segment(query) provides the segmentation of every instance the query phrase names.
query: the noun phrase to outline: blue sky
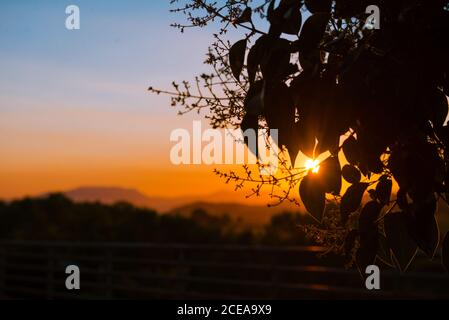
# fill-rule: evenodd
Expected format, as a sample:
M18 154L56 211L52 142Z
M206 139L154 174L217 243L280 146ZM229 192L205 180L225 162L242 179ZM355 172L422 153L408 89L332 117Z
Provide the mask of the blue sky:
M113 185L139 188L144 191L163 194L176 188L164 181L166 189L156 187L162 183L159 172L169 170L170 131L176 128L191 126L191 120L200 116L176 117L176 111L169 107L169 99L164 96L153 96L146 91L149 86L169 88L172 80L191 80L196 74L208 70L203 64L208 45L212 42L212 29L190 30L183 34L170 27L170 23L183 21L183 16L169 13L169 1L139 0L79 0L75 1L37 0L3 1L0 4L0 148L0 198L71 188L80 185ZM81 9L81 30L68 31L65 27L65 8L73 3ZM191 178L189 168L183 168L186 185ZM183 182L180 177L176 182L181 189Z
M182 35L176 30L169 27L170 23L181 17L169 13L169 1L106 1L102 0L88 1L25 1L2 1L0 15L0 37L2 41L0 55L0 68L3 74L0 78L1 95L7 95L45 98L59 98L84 104L87 100L99 107L106 103L111 108L121 109L123 103L127 102L127 110L149 111L142 105L148 95L142 95L149 84L162 86L169 84L171 80L188 78L203 68L202 64L204 53L211 38L207 32L193 32ZM70 4L77 4L81 12L81 30L69 31L65 29L65 7ZM159 102L156 110L162 112L168 108L159 108ZM130 93L141 92L130 99Z

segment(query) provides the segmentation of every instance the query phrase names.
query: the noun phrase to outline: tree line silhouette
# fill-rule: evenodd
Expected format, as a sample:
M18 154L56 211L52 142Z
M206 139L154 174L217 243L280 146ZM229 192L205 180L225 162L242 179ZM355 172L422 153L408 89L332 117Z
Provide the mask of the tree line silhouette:
M190 215L186 216L167 214L159 214L154 210L136 207L128 203L123 202L109 205L98 203L75 203L62 194L52 194L42 198L27 198L10 202L0 202L0 240L7 240L99 242L138 242L192 244L231 244L252 245L256 244L273 245L300 245L305 243L305 238L298 225L308 220L302 215L286 212L273 216L270 223L263 227L255 230L248 227L242 228L237 220L233 220L226 215L218 216L211 215L200 209L194 210Z

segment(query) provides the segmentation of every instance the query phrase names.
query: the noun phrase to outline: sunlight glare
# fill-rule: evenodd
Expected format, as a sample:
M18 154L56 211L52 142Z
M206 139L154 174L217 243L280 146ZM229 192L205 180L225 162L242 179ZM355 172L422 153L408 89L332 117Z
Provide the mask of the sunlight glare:
M317 160L308 159L305 163L305 166L306 170L310 170L314 173L318 173L320 168L319 161Z

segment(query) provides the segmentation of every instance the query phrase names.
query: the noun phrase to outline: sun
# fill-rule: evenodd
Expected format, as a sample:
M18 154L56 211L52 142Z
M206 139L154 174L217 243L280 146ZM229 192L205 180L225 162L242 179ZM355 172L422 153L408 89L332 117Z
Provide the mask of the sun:
M318 160L316 160L308 159L307 161L306 159L305 166L306 170L310 171L310 170L314 173L318 173L320 168L320 164Z

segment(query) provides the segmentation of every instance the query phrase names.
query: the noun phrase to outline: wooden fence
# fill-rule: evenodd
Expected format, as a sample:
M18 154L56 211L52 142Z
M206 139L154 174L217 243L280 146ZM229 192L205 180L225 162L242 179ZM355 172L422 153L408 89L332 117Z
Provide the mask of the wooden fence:
M344 299L449 298L449 276L439 272L412 272L402 275L393 270L381 269L381 290L373 292L367 290L358 271L342 269L343 262L337 257L318 257L323 251L318 247L273 247L145 244L137 243L88 243L0 242L0 297L14 299L199 299ZM78 265L81 273L81 290L69 291L65 286L65 270L68 265Z

